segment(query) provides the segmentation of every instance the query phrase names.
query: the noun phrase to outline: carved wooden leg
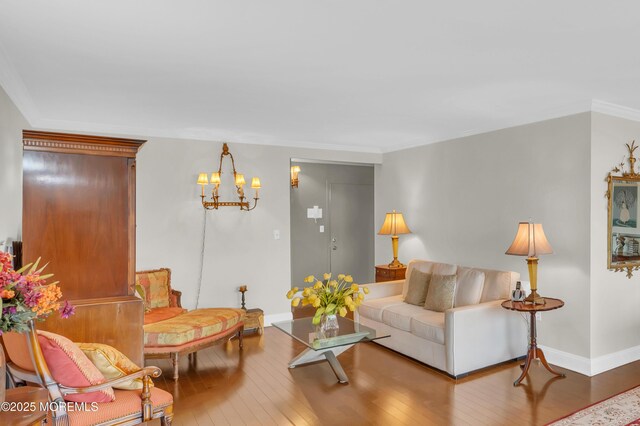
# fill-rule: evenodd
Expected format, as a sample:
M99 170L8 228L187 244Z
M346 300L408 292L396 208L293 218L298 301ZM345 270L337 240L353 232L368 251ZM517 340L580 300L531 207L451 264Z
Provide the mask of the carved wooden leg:
M172 422L172 415L168 415L160 418L161 424L161 426L171 426Z
M179 374L179 361L178 363L179 356L178 352L175 352L171 354L173 366L173 378L174 380L178 380Z
M142 405L143 421L146 422L150 420L152 416L153 412L152 405L150 397L151 396L150 387L150 382L151 380L149 376L142 377L143 383L143 388L141 393Z
M244 327L241 327L238 331L239 348L242 349L243 347L243 337Z
M523 369L522 373L518 379L514 382L513 386L518 386L527 374L532 362L535 357L536 353L534 348L529 348Z
M537 357L539 358L543 366L550 372L555 375L563 377L567 376L563 373L561 373L556 371L547 363L546 359L542 350L538 348L536 348Z

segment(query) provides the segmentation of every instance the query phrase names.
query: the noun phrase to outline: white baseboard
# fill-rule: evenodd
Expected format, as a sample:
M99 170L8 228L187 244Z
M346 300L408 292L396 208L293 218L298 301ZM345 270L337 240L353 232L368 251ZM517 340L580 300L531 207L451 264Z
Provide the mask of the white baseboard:
M554 365L574 371L587 376L592 376L591 359L562 351L549 347L540 345L540 347L543 351L546 359L549 363Z
M264 326L270 326L274 322L282 321L291 320L293 317L291 312L284 312L286 313L271 314L265 315L264 320Z
M540 346L543 350L546 358L549 363L564 368L589 376L593 376L640 359L640 345L620 351L594 358L588 358L576 355L545 346Z
M635 361L640 360L640 346L636 346L624 350L605 355L592 359L591 366L592 375L596 375L601 373Z

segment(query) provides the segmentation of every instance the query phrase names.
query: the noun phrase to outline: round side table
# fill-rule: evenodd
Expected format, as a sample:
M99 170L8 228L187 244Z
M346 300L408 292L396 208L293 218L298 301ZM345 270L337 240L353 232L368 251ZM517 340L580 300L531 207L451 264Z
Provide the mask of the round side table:
M522 367L523 371L519 378L514 382L514 386L518 386L527 374L533 360L539 359L544 367L553 374L558 376L565 377L565 374L558 372L551 368L547 362L542 349L537 347L536 313L558 309L564 307L564 301L557 299L544 297L545 304L526 304L523 302L515 302L510 300L504 301L501 305L503 308L520 312L526 312L530 314L530 333L529 346L525 362Z

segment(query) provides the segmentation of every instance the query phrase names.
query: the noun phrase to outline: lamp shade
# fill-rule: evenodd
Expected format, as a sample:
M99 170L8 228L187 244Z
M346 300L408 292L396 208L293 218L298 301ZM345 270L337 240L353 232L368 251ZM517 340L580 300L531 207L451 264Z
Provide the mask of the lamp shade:
M260 189L261 187L261 183L259 178L257 177L253 177L252 180L251 187L254 189Z
M550 254L554 252L546 237L543 228L541 224L526 222L520 222L518 228L517 233L510 247L507 249L506 254L511 255L527 256L532 257L537 257L537 255Z
M243 174L237 173L235 176L235 185L238 186L244 186L246 182Z
M206 185L209 183L208 178L206 173L200 173L198 177L197 184L202 185Z
M211 176L211 184L220 184L221 182L220 173L218 172L214 172Z
M378 233L380 235L388 235L407 234L411 232L406 224L404 219L402 213L397 213L394 209L391 213L387 213L383 224Z

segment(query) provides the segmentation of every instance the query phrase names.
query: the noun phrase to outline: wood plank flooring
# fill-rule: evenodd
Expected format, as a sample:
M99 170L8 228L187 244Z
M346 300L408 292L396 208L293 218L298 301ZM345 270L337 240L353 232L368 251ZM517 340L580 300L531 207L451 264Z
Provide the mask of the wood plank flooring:
M542 425L588 405L640 384L640 362L635 362L591 378L569 371L565 379L553 378L542 366L534 364L522 385L514 388L512 384L520 372L519 364L514 362L477 373L457 381L414 361L373 343L359 344L338 357L351 381L346 385L338 384L329 364L324 362L288 370L288 361L304 349L302 345L278 330L268 326L263 336L256 334L244 336L244 351L239 352L236 340L200 351L195 364L183 356L180 366L180 378L177 382L171 381L172 371L169 360L149 360L147 364L161 366L164 375L155 381L157 386L173 393L175 401L175 426L239 425L323 425L327 424L372 425Z

